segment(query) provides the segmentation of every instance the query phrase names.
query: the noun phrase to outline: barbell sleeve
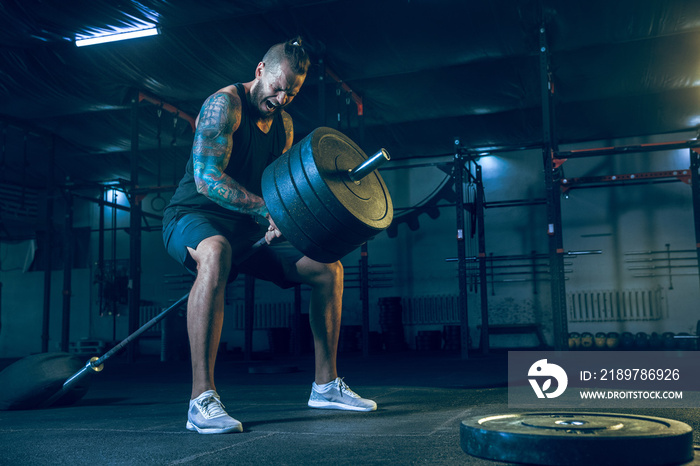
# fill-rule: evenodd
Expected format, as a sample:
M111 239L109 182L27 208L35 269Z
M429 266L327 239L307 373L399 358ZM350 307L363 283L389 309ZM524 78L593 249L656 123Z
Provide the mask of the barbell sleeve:
M390 154L383 148L353 169L350 169L348 173L351 180L356 183L377 169L386 162L390 160Z

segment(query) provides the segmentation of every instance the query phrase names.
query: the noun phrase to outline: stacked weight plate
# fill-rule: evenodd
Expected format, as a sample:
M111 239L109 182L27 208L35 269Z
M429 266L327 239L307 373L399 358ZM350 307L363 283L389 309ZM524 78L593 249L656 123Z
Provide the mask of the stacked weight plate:
M262 191L272 219L290 243L310 258L320 262L330 263L338 260L388 227L393 219L393 205L386 185L376 170L360 180L352 182L348 173L367 159L365 153L351 140L341 133L330 128L321 127L313 131L265 169L262 179Z

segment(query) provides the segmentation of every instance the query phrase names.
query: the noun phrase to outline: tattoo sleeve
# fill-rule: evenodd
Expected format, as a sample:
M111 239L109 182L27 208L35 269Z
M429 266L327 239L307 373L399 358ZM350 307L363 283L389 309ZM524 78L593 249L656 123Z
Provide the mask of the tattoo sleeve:
M195 133L192 152L195 182L197 187L197 191L221 206L230 210L249 214L266 215L267 209L262 198L250 192L224 172L228 164L232 146L232 136L240 121L240 103L231 96L224 93L216 93L206 100L200 112L199 120Z
M282 115L285 133L285 146L283 150L283 153L287 151L292 146L294 137L293 130L293 125L291 116L287 112L283 112Z

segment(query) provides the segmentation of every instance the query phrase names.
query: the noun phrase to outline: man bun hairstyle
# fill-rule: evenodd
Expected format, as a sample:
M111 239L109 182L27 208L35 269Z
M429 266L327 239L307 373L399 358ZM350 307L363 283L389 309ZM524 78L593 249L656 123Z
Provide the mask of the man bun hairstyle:
M310 65L310 59L302 44L302 38L298 36L283 43L276 44L271 47L263 57L262 62L269 66L275 67L280 65L284 59L288 62L292 71L298 75L305 75Z

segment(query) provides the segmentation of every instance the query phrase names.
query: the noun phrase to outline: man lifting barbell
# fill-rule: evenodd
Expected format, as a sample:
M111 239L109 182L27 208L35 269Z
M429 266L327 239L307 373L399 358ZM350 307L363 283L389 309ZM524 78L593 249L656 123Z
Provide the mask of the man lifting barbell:
M214 380L214 366L222 328L224 309L224 293L227 282L240 272L273 282L284 289L302 283L311 286L309 318L314 340L315 356L315 376L308 405L315 408L372 411L377 407L374 401L362 398L351 390L337 375L336 358L340 325L343 287L343 268L340 262L323 263L312 260L286 242L271 217L262 196L261 180L264 169L293 145L293 119L284 111L302 87L311 61L298 38L271 47L257 66L253 81L228 86L215 93L205 101L198 117L192 152L185 174L164 213L163 234L167 252L197 276L188 299L187 324L191 353L193 381L187 429L203 433L242 432L242 424L227 414L216 391ZM252 244L263 235L268 244L248 255Z

